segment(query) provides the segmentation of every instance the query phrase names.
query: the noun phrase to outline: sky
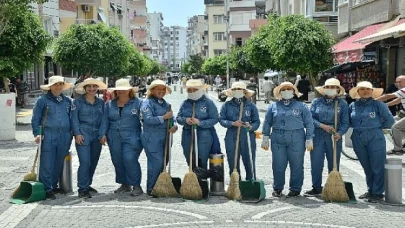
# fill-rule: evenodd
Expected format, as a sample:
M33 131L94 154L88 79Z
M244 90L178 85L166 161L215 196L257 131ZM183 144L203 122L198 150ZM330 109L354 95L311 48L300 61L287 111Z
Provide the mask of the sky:
M188 18L197 15L203 15L205 9L204 0L146 0L146 4L149 13L156 12L162 12L164 18L163 23L165 26L180 25L178 26L188 27Z

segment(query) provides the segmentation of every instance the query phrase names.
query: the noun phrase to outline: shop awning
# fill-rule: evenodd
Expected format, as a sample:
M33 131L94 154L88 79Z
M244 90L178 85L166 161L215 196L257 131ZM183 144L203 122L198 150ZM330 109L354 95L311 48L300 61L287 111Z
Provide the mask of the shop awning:
M354 42L357 42L361 44L365 43L369 43L382 40L388 38L392 37L396 38L398 37L405 36L405 24L403 23L398 25L397 25L387 29L381 31L371 35L367 36L363 38L358 39Z

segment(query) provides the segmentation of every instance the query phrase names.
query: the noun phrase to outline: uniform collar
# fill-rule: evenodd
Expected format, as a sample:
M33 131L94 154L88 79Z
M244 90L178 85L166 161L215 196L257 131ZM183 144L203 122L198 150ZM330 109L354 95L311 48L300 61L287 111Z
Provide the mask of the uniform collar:
M81 95L78 99L82 101L87 104L92 105L97 105L100 101L96 96L94 104L92 104L86 100L85 95Z
M156 98L155 96L151 96L150 99L151 99L156 103L162 106L167 102L163 99L164 98L160 99Z
M243 97L239 99L237 98L232 98L232 100L231 101L235 104L239 106L242 101L243 101L244 104L248 103L245 101L247 101L246 97Z
M294 103L295 99L293 98L289 99L281 99L280 102L282 105L287 106L292 105L290 104Z
M332 99L325 96L324 95L323 100L326 104L330 104L335 103L333 102L337 100L337 97L336 97Z
M50 91L49 90L47 94L48 98L49 98L53 101L57 103L59 103L63 101L64 100L64 96L65 95L61 94L58 96L54 96L52 92Z
M375 100L371 97L369 98L361 98L358 100L360 104L364 105L368 105L372 100Z

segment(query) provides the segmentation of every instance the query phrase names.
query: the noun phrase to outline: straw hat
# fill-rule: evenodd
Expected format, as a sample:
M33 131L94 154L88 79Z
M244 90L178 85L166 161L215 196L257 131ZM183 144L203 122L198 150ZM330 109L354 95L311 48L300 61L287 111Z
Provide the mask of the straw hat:
M171 94L172 91L170 87L166 86L165 82L161 80L157 79L157 80L152 81L149 87L147 94L147 96L151 94L151 90L155 87L161 85L166 87L166 91L165 95L170 94Z
M245 96L250 97L254 95L256 93L252 90L247 89L247 85L243 82L234 82L231 88L223 91L224 94L229 97L232 97L232 89L242 89L246 92L245 95Z
M130 90L132 89L135 93L137 90L137 88L136 87L132 87L130 84L129 80L127 79L120 79L115 82L115 87L111 88L108 88L108 90L116 91L117 90Z
M358 89L361 88L369 88L373 90L372 98L376 98L382 95L383 91L383 88L373 88L373 86L370 82L366 81L360 81L362 82L358 82L356 87L353 87L349 92L350 97L354 99L359 99L360 97L358 93Z
M75 89L75 92L79 94L85 94L85 89L83 88L87 85L97 85L99 90L103 90L107 89L107 85L101 81L97 79L92 78L88 78L83 81L84 82L79 83Z
M65 82L64 77L56 75L57 76L51 76L48 81L49 83L45 85L41 85L40 88L43 90L50 90L50 87L55 84L60 82L64 82L63 91L70 89L72 85L71 83Z
M191 88L201 89L205 89L209 88L209 85L203 84L202 80L196 79L191 79L186 82L186 89Z
M289 87L293 88L295 94L298 98L299 97L303 95L298 91L297 87L290 82L282 82L279 86L275 87L273 91L274 95L274 97L279 98L277 99L281 99L281 97L280 90L285 87Z
M327 86L335 86L339 87L339 94L338 92L337 96L341 96L345 94L345 92L344 88L340 85L340 81L339 80L334 78L331 78L326 80L324 86L315 87L315 88L321 95L325 95L324 91L324 87Z

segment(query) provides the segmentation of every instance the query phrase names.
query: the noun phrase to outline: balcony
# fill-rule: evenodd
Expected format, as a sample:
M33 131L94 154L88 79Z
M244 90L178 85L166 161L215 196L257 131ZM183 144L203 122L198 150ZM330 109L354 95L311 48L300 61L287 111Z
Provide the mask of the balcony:
M249 22L249 27L252 29L256 29L263 25L267 24L268 20L267 22L267 19L251 19Z
M230 11L234 11L243 10L243 11L255 9L256 8L255 4L255 0L231 0L228 4L228 8Z
M135 16L130 18L131 24L133 24L146 25L147 21L147 16L145 15L135 15Z
M75 0L76 4L81 5L87 5L100 6L101 4L101 0Z
M101 21L93 19L76 19L75 23L77 24L84 25L91 24L95 24L102 23Z

